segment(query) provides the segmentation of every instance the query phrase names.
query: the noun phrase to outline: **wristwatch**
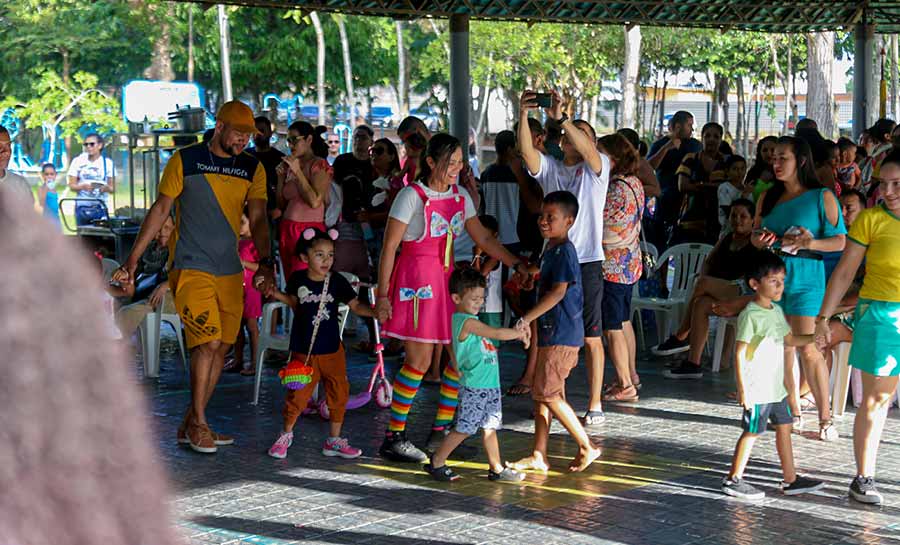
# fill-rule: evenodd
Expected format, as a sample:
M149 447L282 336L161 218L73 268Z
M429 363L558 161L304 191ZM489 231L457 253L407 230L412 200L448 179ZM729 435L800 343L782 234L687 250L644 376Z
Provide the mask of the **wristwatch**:
M261 267L262 266L275 269L274 268L275 264L275 259L269 256L267 257L261 258L258 263Z
M556 120L555 120L557 124L561 125L566 121L570 118L569 117L568 114L564 112L560 118Z

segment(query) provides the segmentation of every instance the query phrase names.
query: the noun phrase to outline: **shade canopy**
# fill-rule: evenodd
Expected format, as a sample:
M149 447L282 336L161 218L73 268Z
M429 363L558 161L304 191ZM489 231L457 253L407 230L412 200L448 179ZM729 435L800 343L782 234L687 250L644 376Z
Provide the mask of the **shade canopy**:
M399 17L409 17L467 15L474 19L613 24L634 24L664 26L704 27L778 32L850 29L860 23L873 24L879 33L900 32L900 0L626 0L620 1L580 0L221 0L215 3L276 8L298 8L310 10ZM201 0L178 0L214 3Z

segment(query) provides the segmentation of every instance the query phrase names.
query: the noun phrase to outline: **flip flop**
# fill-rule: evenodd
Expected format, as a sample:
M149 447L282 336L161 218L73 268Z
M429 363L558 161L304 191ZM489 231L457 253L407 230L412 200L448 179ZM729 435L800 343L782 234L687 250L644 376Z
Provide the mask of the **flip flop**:
M588 426L603 424L606 420L605 415L603 411L590 411L589 409L581 419L583 425Z
M512 397L526 395L531 393L531 386L523 383L519 382L510 387L505 394Z

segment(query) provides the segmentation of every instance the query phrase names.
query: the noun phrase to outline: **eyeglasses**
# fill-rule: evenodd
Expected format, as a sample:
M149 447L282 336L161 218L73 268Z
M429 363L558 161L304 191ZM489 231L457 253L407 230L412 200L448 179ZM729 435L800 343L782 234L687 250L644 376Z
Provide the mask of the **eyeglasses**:
M99 144L99 142L84 142L83 145L83 147L91 147L98 146Z
M370 149L370 154L373 156L379 156L387 152L388 151L384 148L380 147L374 147Z
M340 144L340 140L327 140L328 144Z
M300 136L295 136L291 135L293 136L288 136L286 140L289 145L292 146L298 142L301 138Z

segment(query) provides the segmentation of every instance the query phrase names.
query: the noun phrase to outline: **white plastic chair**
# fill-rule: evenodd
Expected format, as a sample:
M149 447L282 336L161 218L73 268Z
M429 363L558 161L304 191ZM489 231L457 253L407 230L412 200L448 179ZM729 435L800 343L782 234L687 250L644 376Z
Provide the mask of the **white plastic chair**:
M712 363L712 371L716 373L720 372L722 357L723 357L726 334L728 327L731 327L736 333L737 317L716 317L717 320Z
M830 374L830 382L832 397L832 416L835 418L842 418L845 412L847 397L850 386L851 373L851 369L848 362L851 344L847 342L841 342L832 350L832 370Z
M173 329L179 342L179 347L186 376L190 376L189 363L186 351L181 319L179 315L163 313L164 303L160 303L156 310L145 315L139 327L141 339L144 370L146 377L155 378L159 376L160 364L160 354L161 323L168 323Z
M671 258L674 268L673 282L668 298L648 297L633 297L632 304L632 316L637 312L638 330L642 332L643 326L640 316L640 310L653 310L657 319L657 329L659 342L664 341L671 333L672 328L679 320L687 303L697 277L707 256L714 247L707 244L691 243L677 245L668 249L658 258L654 272L664 267L668 267ZM643 339L643 333L639 336Z
M290 351L290 334L292 325L293 311L289 306L279 302L271 302L263 305L260 332L257 351L254 357L256 368L254 392L252 404L258 405L261 384L263 364L267 350ZM284 334L271 334L274 318L277 311L283 312L285 317ZM345 305L338 305L339 332L341 336L349 314L349 307ZM354 289L358 292L359 278L349 273L339 273L350 282Z

